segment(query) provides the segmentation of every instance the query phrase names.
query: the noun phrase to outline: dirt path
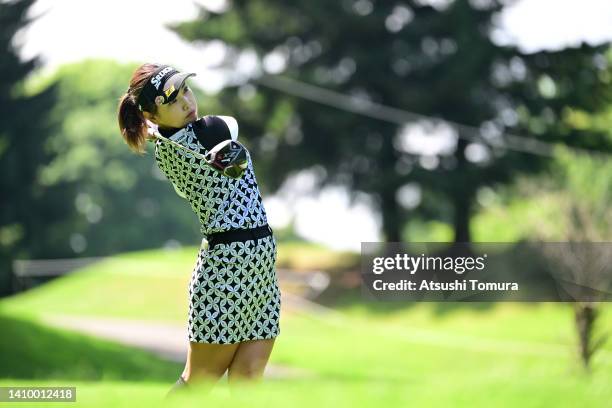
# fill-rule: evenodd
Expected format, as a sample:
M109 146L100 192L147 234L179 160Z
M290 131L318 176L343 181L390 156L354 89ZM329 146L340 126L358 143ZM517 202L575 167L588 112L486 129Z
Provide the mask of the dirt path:
M188 345L187 331L185 325L161 322L115 318L83 317L74 316L46 315L41 318L45 323L53 327L59 327L110 340L149 351L165 359L182 363L186 361L186 352ZM337 313L332 310L316 304L306 299L290 294L283 294L281 317L286 313L301 313L332 314ZM315 376L311 372L301 369L269 364L263 376L270 378L301 378Z

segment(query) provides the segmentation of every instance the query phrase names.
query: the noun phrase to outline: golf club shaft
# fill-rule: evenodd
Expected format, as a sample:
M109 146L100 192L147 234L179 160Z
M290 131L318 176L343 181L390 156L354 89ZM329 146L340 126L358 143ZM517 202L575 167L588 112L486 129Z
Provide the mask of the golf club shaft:
M203 160L208 164L210 164L208 160L201 154L194 151L184 146L165 137L160 134L159 131L156 131L151 134L156 138L162 141L170 143L172 145L192 154L197 157Z
M228 177L233 178L239 178L243 172L244 168L240 171L240 175L236 176L226 173L227 168L219 169L216 165L215 167L214 159L209 159L205 156L186 147L177 142L162 136L158 130L154 130L148 134L155 138L172 145L187 152L192 154L196 157L204 161L205 164L216 171Z

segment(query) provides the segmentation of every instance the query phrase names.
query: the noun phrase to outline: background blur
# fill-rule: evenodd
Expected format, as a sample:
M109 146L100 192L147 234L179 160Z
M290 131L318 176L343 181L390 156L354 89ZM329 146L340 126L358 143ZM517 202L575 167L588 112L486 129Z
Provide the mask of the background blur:
M612 396L611 309L608 304L378 304L362 301L359 291L359 247L364 241L447 242L612 241L612 6L609 1L496 0L324 1L139 1L1 0L0 5L0 193L0 316L2 320L0 384L80 384L85 401L117 405L138 399L152 405L182 371L188 281L201 238L196 217L157 168L150 148L145 156L132 155L117 129L116 106L135 68L145 61L167 63L193 73L200 114L226 114L238 118L241 140L251 152L268 216L279 242L278 270L283 294L283 329L272 357L269 382L254 390L249 403L362 405L419 403L444 406L491 405L494 395L509 406L572 406L579 401L602 407ZM440 394L437 403L428 399L432 389Z

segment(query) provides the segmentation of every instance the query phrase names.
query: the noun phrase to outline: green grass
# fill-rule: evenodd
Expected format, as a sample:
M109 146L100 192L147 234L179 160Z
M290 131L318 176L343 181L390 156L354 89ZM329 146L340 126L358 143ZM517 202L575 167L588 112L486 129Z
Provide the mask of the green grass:
M349 293L336 305L343 313L339 316L316 316L300 313L284 313L281 320L281 332L271 358L271 363L300 368L312 373L312 378L267 380L230 398L227 386L221 383L208 397L195 390L178 399L174 406L277 406L392 407L415 406L448 407L572 407L576 406L605 407L612 399L612 348L610 343L594 357L591 376L584 374L576 358L572 311L569 305L552 303L532 304L502 303L497 304L419 303L404 305L385 303L365 303L354 293ZM29 292L1 301L0 372L0 385L77 385L78 406L157 406L182 368L128 348L39 325L35 319L44 314L59 314L164 320L183 323L186 317L186 288L195 254L193 248L175 252L143 252L123 255L52 282ZM600 331L612 331L612 307L602 303Z
M268 381L255 387L246 387L240 392L231 396L226 392L216 391L208 395L196 391L188 393L171 403L164 404L160 401L168 387L161 384L119 383L70 383L77 386L77 403L64 406L113 407L200 407L204 406L223 407L358 407L365 406L388 407L477 407L481 406L510 407L568 407L585 406L590 408L607 407L605 398L609 395L601 390L607 384L581 384L572 380L558 384L540 381L533 383L533 377L528 375L522 379L511 383L495 380L473 382L467 379L446 383L447 377L439 377L435 383L397 383L385 381L371 382L327 380L291 381ZM42 404L27 404L28 407L49 407L50 403ZM561 387L573 387L573 395L568 395ZM5 383L0 380L0 385L17 385L14 383ZM25 406L21 403L6 406ZM558 378L552 376L551 381Z
M612 390L609 386L612 370L611 359L596 358L592 376L583 375L571 356L562 352L542 354L527 347L522 351L508 350L503 347L482 349L478 344L456 341L452 333L438 332L438 340L447 337L446 342L430 341L415 334L410 328L387 327L384 323L355 319L333 319L293 315L283 321L281 333L271 361L305 368L313 372L315 378L295 380L268 380L229 398L227 386L221 382L212 394L205 396L196 390L177 400L175 406L235 406L268 407L295 406L300 407L323 406L357 407L376 406L399 407L403 406L462 407L494 406L511 407L572 407L576 406L603 407L612 397ZM0 385L76 385L80 406L157 406L170 385L157 380L121 382L106 377L101 383L68 377L63 381L1 381Z
M28 402L0 403L1 407L19 407L23 408L38 407L97 407L101 408L116 407L157 407L164 406L160 403L169 388L168 383L154 382L100 381L101 382L77 380L12 380L0 379L0 386L7 387L52 387L66 386L76 387L76 402Z
M183 322L186 318L188 285L198 252L198 247L186 247L178 250L149 250L122 254L84 268L77 273L70 274L28 291L0 301L0 309L24 316L37 316L42 313L116 317L173 322ZM355 263L355 255L348 253L338 253L317 245L297 243L279 244L278 268L293 267L304 270L339 268Z
M186 317L188 283L197 253L197 248L187 248L175 251L144 251L120 255L84 268L78 272L70 274L0 302L0 310L23 316L38 316L42 314L60 314L133 318L146 320L183 321Z
M372 320L389 327L409 327L425 330L433 330L450 333L457 336L475 336L486 339L531 341L549 344L557 344L573 347L576 343L576 333L574 329L573 305L567 303L543 302L522 303L510 302L489 303L479 302L470 303L454 302L428 302L404 304L393 302L385 302L367 303L359 298L357 294L351 294L338 303L335 308L352 317ZM612 337L612 303L599 303L600 315L596 324L596 331L599 336L608 333ZM612 339L604 344L604 348L612 351Z
M0 315L0 325L2 332L0 339L0 378L29 379L51 379L96 380L168 381L175 377L178 370L182 370L182 365L161 360L147 352L72 332L47 327L35 321L18 318L8 315Z
M336 251L319 244L300 242L280 242L278 245L278 253L277 266L280 268L287 268L295 270L302 270L306 271L321 270L325 271L359 267L360 258L359 253L347 251Z

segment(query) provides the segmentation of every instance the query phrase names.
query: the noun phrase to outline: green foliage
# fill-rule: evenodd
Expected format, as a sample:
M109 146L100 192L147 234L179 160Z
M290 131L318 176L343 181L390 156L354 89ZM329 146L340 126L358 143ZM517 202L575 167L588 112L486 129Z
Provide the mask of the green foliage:
M403 233L403 240L407 242L411 240L418 242L452 242L453 232L451 228L448 224L433 220L431 221L424 221L420 219L416 219L406 224Z
M2 80L0 84L0 171L3 176L0 180L0 267L0 296L10 293L11 287L12 260L16 257L30 254L39 250L43 240L39 238L40 226L46 223L49 212L46 207L49 196L47 190L36 184L41 164L48 160L49 156L44 149L44 144L54 126L48 115L49 110L56 100L56 88L51 85L45 91L35 94L29 94L25 92L24 82L40 63L37 58L25 61L20 60L18 50L13 41L15 35L30 23L27 14L34 0L19 0L0 3L0 76ZM55 217L63 217L62 210L51 214Z
M562 149L557 152L557 161L552 174L553 180L552 193L556 198L555 215L553 219L561 220L562 229L554 228L550 225L539 233L546 239L553 239L579 241L609 242L612 238L612 208L610 204L612 200L612 160L606 157L599 156L577 155Z
M608 109L612 100L610 89L610 63L605 57L609 45L594 47L584 44L574 49L526 54L513 47L496 45L491 39L494 17L504 6L504 1L477 2L458 0L433 7L428 2L410 1L399 3L348 1L336 2L312 1L306 6L290 1L236 0L221 14L203 12L196 20L174 25L174 30L188 41L222 40L229 48L226 66L235 65L243 52L255 52L260 65L273 56L284 60L282 75L350 95L358 95L375 102L488 130L490 138L509 133L523 134L537 140L610 151L612 147L605 127L585 129L576 126L582 111L591 114ZM546 158L488 145L482 132L460 128L454 129L461 137L451 154L438 154L435 167L423 165L423 154L402 150L394 140L400 131L398 125L362 117L280 93L255 82L224 90L220 96L224 104L259 142L254 147L259 156L265 158L260 168L273 189L279 188L289 172L311 167L324 168L318 183L339 183L348 186L353 193L364 192L375 196L383 221L383 230L388 240L417 239L399 233L416 229L403 229L405 221L421 218L450 224L456 241L470 241L470 219L478 207L475 202L478 192L484 187L495 189L512 182L519 174L533 174L545 169L551 162ZM417 208L403 209L396 200L396 192L406 183L416 183L423 189L423 200ZM477 159L466 152L476 147L484 151L484 158Z
M557 181L559 189L562 189L572 197L581 201L595 211L594 215L601 215L602 211L611 211L610 204L612 201L612 159L604 156L599 156L577 155L561 148L558 153L558 163L555 169L557 173L560 177Z

